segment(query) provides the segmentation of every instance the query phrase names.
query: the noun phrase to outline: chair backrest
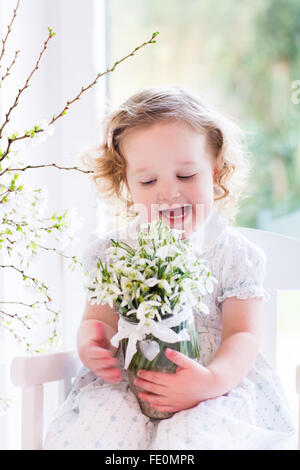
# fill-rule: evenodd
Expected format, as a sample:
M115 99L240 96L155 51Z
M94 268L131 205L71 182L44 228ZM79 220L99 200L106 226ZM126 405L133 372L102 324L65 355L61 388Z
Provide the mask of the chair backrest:
M271 296L271 300L265 304L265 315L263 325L263 334L261 350L264 355L274 368L276 365L276 348L277 326L277 296L278 290L300 290L300 240L275 233L261 230L242 227L236 227L243 235L263 249L267 257L266 270L266 274L264 286Z

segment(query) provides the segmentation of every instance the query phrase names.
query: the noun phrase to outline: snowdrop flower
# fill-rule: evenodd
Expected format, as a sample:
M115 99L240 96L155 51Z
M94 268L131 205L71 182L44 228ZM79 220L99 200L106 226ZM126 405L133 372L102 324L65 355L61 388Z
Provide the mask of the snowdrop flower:
M151 279L147 279L144 283L144 285L149 286L147 287L152 287L156 285L160 282L160 280L156 278L149 278Z
M161 321L162 317L179 314L183 305L189 305L206 314L210 312L202 301L202 296L213 291L215 280L211 275L200 256L201 251L196 249L186 240L180 238L182 231L169 228L162 220L143 225L138 235L138 246L130 246L123 240L112 241L112 246L105 251L106 262L102 261L98 263L97 274L91 278L87 286L90 298L93 303L106 303L118 309L120 314L138 324L147 322L151 318L157 321Z
M145 301L140 304L137 310L136 315L137 319L139 319L141 324L146 324L148 323L148 319L153 318L156 316L160 319L157 309L153 308L155 306L160 306L160 302L154 301Z
M121 286L123 293L130 292L130 291L132 287L132 283L130 279L124 276L121 276L121 281L120 279L121 285Z
M157 250L156 255L162 259L164 259L167 257L173 257L175 253L181 253L181 251L175 246L170 245L166 245L161 247Z

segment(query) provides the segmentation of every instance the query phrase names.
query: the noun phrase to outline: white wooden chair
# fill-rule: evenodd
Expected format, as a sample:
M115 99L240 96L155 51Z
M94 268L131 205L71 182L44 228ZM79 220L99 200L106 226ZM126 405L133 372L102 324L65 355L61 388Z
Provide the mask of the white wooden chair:
M75 352L56 352L58 353L27 357L14 357L11 366L11 376L13 384L22 387L22 449L41 449L43 441L43 389L46 382L61 381L61 402L65 398L70 388L71 380L76 374L80 365L79 358ZM299 274L300 258L300 240L261 230L237 227L240 232L263 249L267 256L265 287L271 295L271 301L265 304L265 311L262 346L262 351L271 364L275 367L277 322L277 290L300 290L300 278ZM296 372L296 390L300 396L300 358ZM300 402L299 404L299 423L300 421Z

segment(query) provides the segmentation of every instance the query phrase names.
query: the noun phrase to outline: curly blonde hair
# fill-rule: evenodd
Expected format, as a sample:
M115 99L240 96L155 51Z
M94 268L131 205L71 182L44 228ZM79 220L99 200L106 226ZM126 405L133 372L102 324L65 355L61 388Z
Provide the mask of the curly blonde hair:
M173 120L186 123L194 130L206 134L208 143L215 156L218 170L215 176L214 193L214 200L217 211L234 222L238 209L238 204L242 197L247 197L245 190L250 168L245 141L245 135L232 118L227 117L213 109L200 97L183 86L179 85L164 87L150 87L137 92L128 99L118 108L106 114L103 122L104 128L103 140L100 146L83 155L82 162L85 167L92 171L91 178L96 187L96 191L98 196L121 202L123 209L117 215L123 215L127 218L135 217L138 213L132 210L134 203L129 192L126 180L126 161L120 150L120 144L127 132L133 129L144 128L158 122Z

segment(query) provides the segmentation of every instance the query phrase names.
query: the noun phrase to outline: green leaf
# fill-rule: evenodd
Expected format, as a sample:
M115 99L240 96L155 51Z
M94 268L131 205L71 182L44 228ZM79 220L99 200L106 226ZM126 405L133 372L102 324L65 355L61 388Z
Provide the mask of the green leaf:
M48 27L48 31L50 35L51 39L56 33L49 27Z

